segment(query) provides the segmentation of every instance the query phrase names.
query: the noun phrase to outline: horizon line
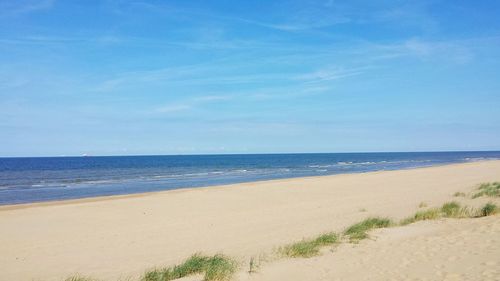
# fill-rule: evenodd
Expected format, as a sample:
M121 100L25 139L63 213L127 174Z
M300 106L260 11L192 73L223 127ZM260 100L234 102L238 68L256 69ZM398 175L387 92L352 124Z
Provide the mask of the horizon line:
M427 150L425 151L361 151L339 152L287 152L265 153L210 153L188 154L141 154L119 155L91 155L87 154L77 155L68 155L46 156L0 156L0 159L17 158L82 158L105 157L147 157L170 156L209 156L252 155L283 155L306 154L365 154L388 153L442 153L465 152L500 152L500 150Z

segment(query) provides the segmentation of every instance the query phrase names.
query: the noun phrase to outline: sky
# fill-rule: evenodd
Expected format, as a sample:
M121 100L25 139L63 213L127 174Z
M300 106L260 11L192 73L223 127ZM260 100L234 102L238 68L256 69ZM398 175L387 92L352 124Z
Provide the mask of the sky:
M307 1L216 1L128 1L0 0L0 156L123 155L322 152L481 150L500 150L500 2L495 0L473 1Z

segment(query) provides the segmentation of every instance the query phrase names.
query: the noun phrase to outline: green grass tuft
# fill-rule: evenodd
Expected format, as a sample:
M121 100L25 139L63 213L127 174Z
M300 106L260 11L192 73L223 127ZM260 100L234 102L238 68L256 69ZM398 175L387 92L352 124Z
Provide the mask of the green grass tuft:
M298 242L286 246L281 249L280 252L284 255L290 257L311 257L317 255L319 252L319 248L316 244L311 241L305 240Z
M326 233L319 236L313 241L320 246L324 246L336 243L338 240L338 236L336 233L330 232L332 233Z
M415 221L428 220L436 219L440 217L441 216L440 211L440 210L436 208L432 208L427 210L416 212L414 216Z
M206 265L206 269L205 273L204 280L208 281L223 280L229 280L236 270L237 266L236 262L229 258L225 256L221 255L216 255L209 259Z
M447 203L445 203L441 208L441 210L443 217L452 218L471 218L476 216L477 214L477 210L467 207L463 207L458 203L454 201Z
M408 225L412 223L416 222L416 221L413 216L412 217L408 217L401 220L398 224L398 225L403 226Z
M461 192L457 192L452 195L455 197L464 197L467 195L465 193Z
M461 208L460 204L454 201L446 203L441 207L441 212L442 212L444 217L456 217L459 215Z
M427 203L423 202L422 202L417 206L420 208L422 208L427 207Z
M399 225L407 225L418 221L438 219L443 217L448 218L468 218L476 216L477 212L473 209L467 207L463 207L457 202L454 201L443 204L441 208L433 208L426 210L416 212L414 215L404 219L399 222Z
M478 191L478 192L473 195L472 198L476 198L484 196L491 197L500 197L500 182L493 182L489 183L484 183L479 186Z
M344 233L347 237L348 236L351 242L355 242L369 237L367 233L370 229L381 228L387 227L391 225L391 221L386 218L381 218L375 217L366 219L359 223L353 225L346 229Z
M181 278L192 274L201 273L205 270L205 266L209 258L204 256L200 256L199 254L195 254L186 260L183 264L170 267L167 268L155 269L146 272L143 278L144 281L166 281Z
M283 255L289 257L311 257L316 255L319 253L320 247L337 243L338 239L338 235L332 232L330 233L326 233L319 236L313 239L305 239L301 241L291 244L285 246L279 249L279 252Z
M228 280L236 270L237 264L231 259L222 255L216 255L211 257L207 256L203 256L199 254L195 254L186 260L184 263L170 267L150 270L144 274L142 281L167 281L180 278L191 275L205 273L204 280L208 281L215 280Z
M499 212L499 209L495 204L491 203L487 203L482 207L480 211L482 217L483 216L489 216L495 214Z
M399 222L399 225L406 225L419 221L436 219L441 217L441 213L440 209L436 208L432 208L430 209L416 212L413 216L404 219Z

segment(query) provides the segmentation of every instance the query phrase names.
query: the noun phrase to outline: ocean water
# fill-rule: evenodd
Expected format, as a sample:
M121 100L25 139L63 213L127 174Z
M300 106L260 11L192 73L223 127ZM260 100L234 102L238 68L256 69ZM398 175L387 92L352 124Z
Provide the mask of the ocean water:
M102 196L109 195L127 194L184 188L236 183L264 180L308 176L316 176L349 173L358 173L374 171L403 169L493 159L500 159L500 152L433 152L411 153L339 153L317 154L274 154L228 155L152 156L84 157L16 158L0 158L0 205Z

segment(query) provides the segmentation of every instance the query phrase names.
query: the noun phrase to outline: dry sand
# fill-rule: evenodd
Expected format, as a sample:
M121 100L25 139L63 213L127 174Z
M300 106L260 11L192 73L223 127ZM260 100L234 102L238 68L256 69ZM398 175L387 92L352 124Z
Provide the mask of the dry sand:
M384 281L391 280L468 280L472 281L487 280L496 281L500 280L500 220L498 216L474 219L453 219L419 222L408 226L378 230L370 233L372 240L365 240L356 245L350 244L342 244L336 248L325 249L323 255L308 259L288 259L262 265L254 274L242 272L237 276L239 281L271 281L280 280L295 281L314 280L349 281L372 280ZM200 279L197 275L193 280Z
M99 198L50 203L0 207L0 280L59 280L76 272L108 280L138 275L151 266L175 263L198 251L210 254L220 252L236 257L242 261L286 243L327 231L340 231L350 224L372 215L388 216L397 219L416 212L421 201L433 207L454 199L452 194L458 191L470 192L481 182L500 181L500 161L486 161L418 169L280 180L107 198ZM368 241L356 246L342 246L333 253L307 260L286 260L266 265L259 274L250 276L240 275L239 279L251 278L258 280L348 280L349 272L354 273L358 280L403 280L421 276L431 280L442 280L456 268L461 270L456 274L481 274L475 280L487 280L499 267L498 263L488 264L492 254L495 262L500 259L499 252L499 233L499 216L490 218L458 221L454 220L421 223L403 228L381 230L379 242ZM484 262L484 266L470 270L456 260ZM457 198L470 204L484 203L486 199ZM436 268L432 262L434 258L441 261ZM462 250L452 249L462 245ZM412 262L420 264L413 268Z

